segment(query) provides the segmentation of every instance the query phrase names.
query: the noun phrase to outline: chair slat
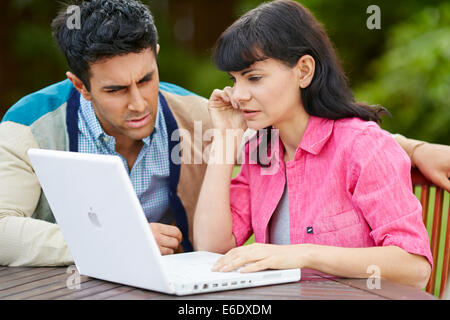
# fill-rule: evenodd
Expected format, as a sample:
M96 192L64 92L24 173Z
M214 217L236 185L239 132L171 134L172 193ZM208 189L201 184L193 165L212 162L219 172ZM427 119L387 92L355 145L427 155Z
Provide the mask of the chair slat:
M449 264L450 256L450 204L449 207L447 214L447 220L446 235L445 239L444 256L441 284L440 289L440 297L441 299L443 295L446 287L449 274L449 270L450 266Z
M433 267L432 274L426 288L427 292L434 294L437 275L438 259L439 252L441 247L444 246L444 255L440 289L440 296L442 296L446 287L449 274L450 261L450 221L448 221L450 217L450 207L447 213L447 225L445 239L445 243L440 243L440 234L444 220L445 222L443 209L444 197L444 190L438 187L437 187L421 174L419 170L413 168L411 171L411 175L413 188L416 187L421 187L420 197L420 201L422 205L422 216L424 224L427 225L428 215L429 214L428 209L430 198L430 194L431 186L436 187L433 215L433 219L430 238L430 247L433 258Z
M434 266L432 272L431 281L430 292L433 293L435 289L436 277L437 265L438 261L439 245L441 227L442 219L443 197L443 190L437 187L436 188L435 199L435 203L433 215L433 224L432 229L431 240L430 245L433 258L433 262Z
M430 187L426 185L421 185L421 199L420 201L422 205L422 213L423 221L425 226L427 225L428 215L428 208L430 192Z

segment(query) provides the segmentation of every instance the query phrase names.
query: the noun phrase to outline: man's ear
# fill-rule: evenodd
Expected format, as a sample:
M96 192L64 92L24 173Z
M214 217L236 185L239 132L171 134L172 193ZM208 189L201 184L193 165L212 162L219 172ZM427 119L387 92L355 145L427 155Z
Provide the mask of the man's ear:
M66 74L67 78L71 81L74 86L83 97L86 100L91 101L92 98L90 93L85 86L81 80L75 75L72 72L68 71L70 72L66 72Z
M304 88L308 87L311 83L313 79L315 72L315 61L313 57L309 55L303 55L298 61L296 67L299 73L299 80L300 88Z

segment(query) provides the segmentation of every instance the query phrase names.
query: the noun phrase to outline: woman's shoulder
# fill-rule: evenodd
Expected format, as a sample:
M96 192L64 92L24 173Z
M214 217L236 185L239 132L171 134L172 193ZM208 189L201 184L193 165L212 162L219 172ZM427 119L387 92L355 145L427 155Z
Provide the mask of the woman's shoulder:
M375 121L365 121L358 118L350 118L335 121L334 133L337 140L346 140L349 152L349 157L353 159L357 162L364 162L370 159L378 159L379 161L408 162L409 158L402 148L395 140L391 133L383 129Z
M333 135L336 143L344 146L350 152L349 157L360 160L362 155L364 154L371 158L375 153L382 151L383 156L388 157L393 157L397 159L401 158L403 160L407 159L406 154L399 144L397 143L392 134L381 128L375 121L367 121L356 118L351 118L345 119L336 120L334 126Z
M348 134L355 135L362 134L370 132L382 132L384 131L376 122L363 120L354 116L353 118L347 118L343 119L335 120L335 124L334 129L343 134Z
M359 118L348 118L344 119L335 120L333 132L334 137L339 140L345 139L352 142L352 144L359 142L364 143L370 141L383 141L388 140L394 142L396 142L392 135L387 131L381 128L377 122L371 121L366 121Z

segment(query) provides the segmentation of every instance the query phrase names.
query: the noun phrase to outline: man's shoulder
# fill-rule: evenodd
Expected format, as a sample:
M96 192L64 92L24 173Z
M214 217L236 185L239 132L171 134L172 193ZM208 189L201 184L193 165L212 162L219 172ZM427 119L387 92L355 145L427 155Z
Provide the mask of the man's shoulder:
M164 82L160 82L160 90L166 101L169 108L177 120L178 123L186 121L190 123L194 121L204 121L209 123L208 100L190 91L176 85Z
M170 83L164 82L160 82L159 89L171 108L175 107L176 108L199 107L203 108L207 106L207 99L195 93L177 85Z
M1 121L6 122L8 121L17 123L28 126L32 124L41 117L49 113L54 111L66 103L70 96L74 88L72 84L69 80L64 80L30 94L22 98L9 109Z
M160 82L159 87L161 91L175 95L182 97L192 96L196 97L194 96L201 98L198 95L184 88L174 84L166 82Z

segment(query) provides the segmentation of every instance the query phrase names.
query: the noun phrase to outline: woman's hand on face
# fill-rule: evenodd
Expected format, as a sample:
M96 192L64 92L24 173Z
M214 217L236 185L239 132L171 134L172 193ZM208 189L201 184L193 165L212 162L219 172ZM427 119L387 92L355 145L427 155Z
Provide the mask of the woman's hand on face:
M244 131L247 129L247 125L244 119L240 110L237 102L232 99L232 92L233 88L229 87L225 87L223 90L215 89L210 97L208 107L209 111L213 124L214 128L224 131L227 129L240 129Z
M226 272L233 271L239 268L241 273L252 272L269 269L287 269L300 268L304 267L304 260L301 256L303 251L298 246L286 245L277 245L256 243L254 244L238 247L231 250L219 259L213 267L211 271L217 271Z

